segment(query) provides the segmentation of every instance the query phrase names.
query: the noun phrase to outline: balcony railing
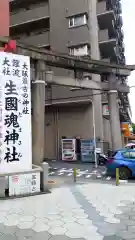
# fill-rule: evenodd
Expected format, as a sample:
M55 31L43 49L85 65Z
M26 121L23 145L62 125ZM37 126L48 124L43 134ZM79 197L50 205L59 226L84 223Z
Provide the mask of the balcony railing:
M12 14L14 13L11 13L10 22L11 22L11 26L17 25L28 22L43 18L48 17L49 15L49 9L48 4L44 4L44 5L30 9L31 10L26 10L19 12Z
M102 13L106 11L114 10L116 12L114 13L121 14L122 12L122 7L121 2L120 2L117 0L103 0L105 1L101 1L97 3L97 12L98 14Z
M27 36L29 35L24 35L26 34L16 36L16 40L17 39L22 42L27 44L32 45L39 47L48 46L50 43L49 35L49 31L45 31L43 32L37 31L39 32L34 32L32 33L31 31L31 35Z
M101 14L107 11L108 11L112 10L110 6L108 5L106 1L100 1L102 2L98 2L97 5L97 14Z
M103 29L105 30L99 30L99 42L103 42L108 41L116 39L114 38L113 37L109 35L109 33L108 29Z

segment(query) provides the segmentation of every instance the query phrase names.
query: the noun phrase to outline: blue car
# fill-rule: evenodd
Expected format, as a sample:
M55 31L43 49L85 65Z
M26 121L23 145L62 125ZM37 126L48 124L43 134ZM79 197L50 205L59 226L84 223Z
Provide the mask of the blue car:
M116 168L119 168L119 175L120 179L126 180L131 177L135 177L135 149L130 149L124 148L122 149L117 151L113 153L112 157L109 158L106 164L107 171L107 175L111 176L115 176L116 174Z

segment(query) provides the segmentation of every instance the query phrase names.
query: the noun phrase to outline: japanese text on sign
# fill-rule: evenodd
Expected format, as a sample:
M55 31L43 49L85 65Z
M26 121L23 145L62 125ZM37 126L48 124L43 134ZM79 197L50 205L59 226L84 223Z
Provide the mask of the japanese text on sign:
M20 195L31 194L35 193L40 192L40 174L38 171L37 173L33 173L18 175L14 175L9 177L9 196L15 196Z
M0 160L1 164L0 168L0 172L11 172L23 170L31 169L32 165L31 134L31 100L30 77L30 61L28 57L2 52L0 55L0 123L1 133L0 143L2 146L2 150L0 154Z

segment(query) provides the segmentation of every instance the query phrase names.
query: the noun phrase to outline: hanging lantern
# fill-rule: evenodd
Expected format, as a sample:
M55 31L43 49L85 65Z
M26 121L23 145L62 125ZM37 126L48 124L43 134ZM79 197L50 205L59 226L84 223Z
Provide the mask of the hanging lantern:
M11 52L11 53L16 51L16 41L14 40L9 40L9 41L6 45L5 43L4 52Z

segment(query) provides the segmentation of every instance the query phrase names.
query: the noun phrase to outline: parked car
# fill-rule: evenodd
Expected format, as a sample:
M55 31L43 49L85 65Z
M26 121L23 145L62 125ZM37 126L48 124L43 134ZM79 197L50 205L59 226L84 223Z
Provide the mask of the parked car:
M106 166L107 170L107 174L111 176L115 176L116 172L116 168L119 168L119 173L120 179L126 180L127 179L131 177L135 177L135 149L125 148L122 149L117 151L113 153L112 157L108 158L108 160Z
M125 145L125 148L131 149L135 149L135 143L127 143L129 144Z

